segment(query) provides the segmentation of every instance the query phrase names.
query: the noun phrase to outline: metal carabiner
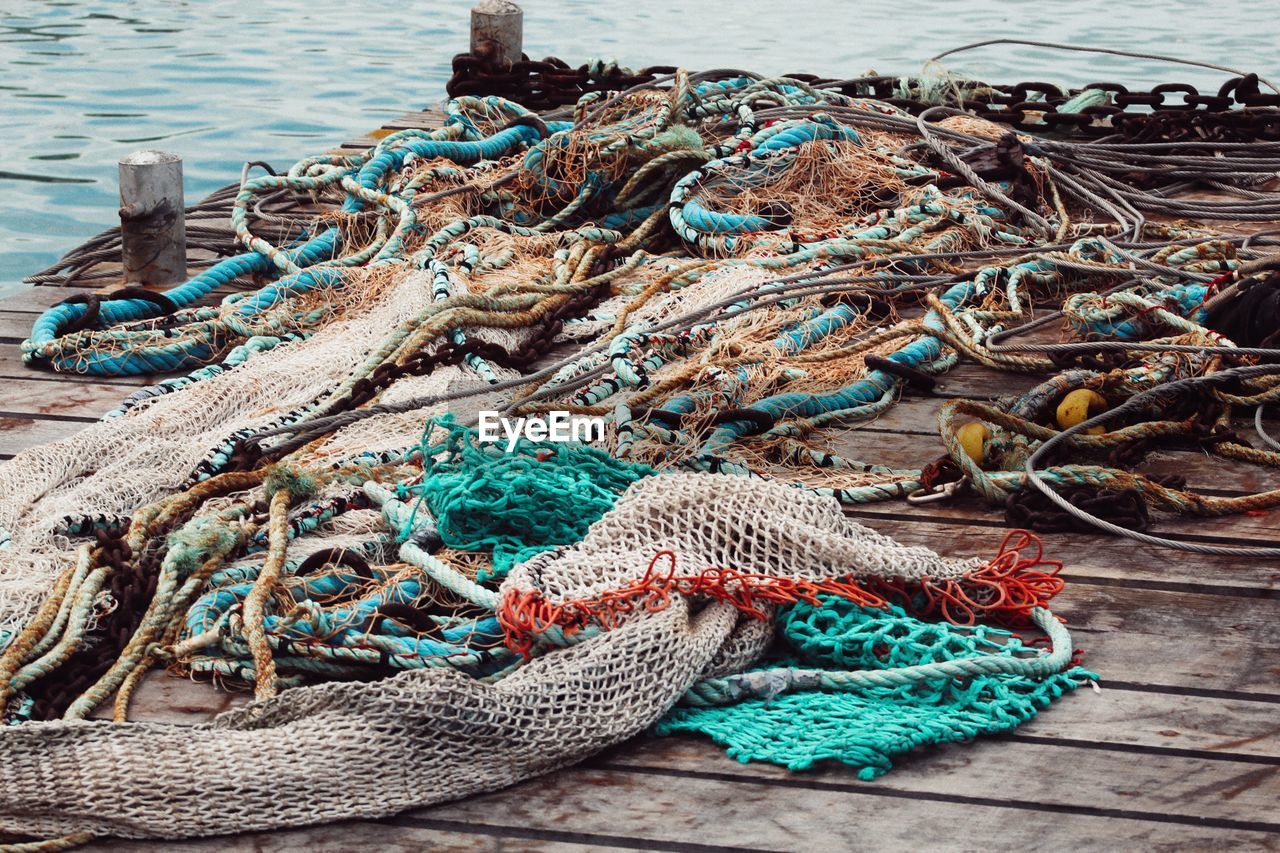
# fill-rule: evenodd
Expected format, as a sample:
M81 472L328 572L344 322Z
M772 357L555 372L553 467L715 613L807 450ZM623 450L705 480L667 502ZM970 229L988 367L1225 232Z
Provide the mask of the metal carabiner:
M966 474L961 479L943 484L931 490L919 489L908 495L907 500L909 504L924 504L953 498L970 481Z

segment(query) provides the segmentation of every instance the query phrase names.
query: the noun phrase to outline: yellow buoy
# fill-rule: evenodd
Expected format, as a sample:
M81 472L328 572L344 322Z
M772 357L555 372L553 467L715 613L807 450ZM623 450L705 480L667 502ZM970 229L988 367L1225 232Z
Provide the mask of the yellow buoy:
M991 436L990 429L982 422L970 422L960 427L956 433L956 437L964 451L974 463L980 466L984 459L984 444Z
M1107 406L1105 398L1091 389L1076 389L1067 394L1059 404L1056 411L1056 422L1061 429L1068 429L1106 410ZM1098 435L1106 432L1106 427L1099 425L1086 430L1087 434Z

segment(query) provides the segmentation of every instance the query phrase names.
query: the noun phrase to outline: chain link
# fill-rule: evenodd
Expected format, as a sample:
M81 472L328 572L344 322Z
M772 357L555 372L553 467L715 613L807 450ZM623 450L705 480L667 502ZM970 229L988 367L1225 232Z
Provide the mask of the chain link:
M1187 83L1164 83L1143 92L1112 82L1095 82L1080 88L1064 88L1051 83L1031 81L1006 85L957 80L943 92L943 105L962 108L982 118L1025 131L1044 131L1097 138L1113 136L1132 142L1207 141L1236 142L1280 139L1280 95L1262 93L1256 73L1229 78L1214 94L1206 94ZM447 85L448 95L496 95L512 99L531 109L546 111L574 104L585 93L621 90L652 81L675 70L674 66L650 66L634 72L615 65L582 65L574 69L556 56L533 62L526 57L506 68L472 54L459 54L453 58L453 75ZM847 95L881 100L915 115L938 102L914 96L923 89L919 79L894 76L872 76L842 80L799 73L785 76ZM1063 113L1060 108L1091 89L1106 92L1106 102Z
M521 60L506 68L475 54L458 54L452 60L453 73L445 88L450 97L495 95L513 100L531 110L543 112L574 104L584 93L616 91L651 82L661 75L674 73L675 66L652 66L635 71L610 64L573 68L559 58L549 57L541 61L533 61L523 54Z

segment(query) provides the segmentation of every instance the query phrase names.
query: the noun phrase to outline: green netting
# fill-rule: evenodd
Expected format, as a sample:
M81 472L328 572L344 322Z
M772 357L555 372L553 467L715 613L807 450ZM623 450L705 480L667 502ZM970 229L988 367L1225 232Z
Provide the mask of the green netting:
M655 472L649 466L622 462L595 448L571 443L539 443L520 438L510 454L502 444L480 442L475 431L456 423L449 414L428 425L423 441L423 478L421 484L410 488L429 509L445 545L467 551L492 551L493 571L481 573L480 581L503 578L514 565L544 551L581 541L590 525L611 509L627 486ZM440 444L427 445L433 427L446 433Z
M905 678L895 686L847 688L836 692L811 690L711 707L676 707L655 727L658 734L693 732L707 734L741 762L766 761L800 771L828 758L859 767L859 777L868 781L891 769L891 757L922 745L949 743L1014 729L1064 694L1096 676L1078 666L1043 678L1003 673L960 678L946 677ZM832 671L887 670L990 655L1020 658L1038 654L1007 631L979 626L967 628L915 619L896 606L880 609L860 607L837 597L823 597L818 605L803 603L788 608L781 616L779 631L797 655L784 664L798 668L822 667Z

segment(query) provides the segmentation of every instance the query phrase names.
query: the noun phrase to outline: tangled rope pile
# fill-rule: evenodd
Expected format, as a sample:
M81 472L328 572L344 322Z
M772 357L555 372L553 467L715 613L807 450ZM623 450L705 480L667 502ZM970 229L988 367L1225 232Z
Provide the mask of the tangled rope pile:
M1012 728L1089 679L1048 604L1064 585L1033 533L1013 532L990 559L957 559L896 542L846 518L841 505L974 494L1034 528L1100 515L1145 527L1154 512L1218 515L1280 505L1280 493L1211 497L1141 469L1150 450L1178 445L1272 467L1280 454L1250 447L1230 427L1231 406L1265 406L1280 389L1271 345L1280 281L1266 233L1243 236L1213 223L1264 221L1280 216L1280 151L1272 141L1085 142L1018 134L954 107L919 102L914 110L800 79L670 71L617 92L588 88L562 123L491 94L455 97L441 131L399 131L360 156L306 158L285 174L243 179L233 215L243 251L164 294L130 291L62 303L39 318L23 351L31 364L104 375L186 372L138 391L85 433L24 453L1 469L0 684L6 716L0 829L37 835L78 833L173 837L373 816L494 788L567 764L644 730L706 732L739 757L801 768L830 757L878 776L899 752ZM938 422L947 454L903 468L839 454L838 432L922 392L962 360L1048 378L1016 399L945 402ZM195 729L125 722L136 685L158 666L254 690L256 702ZM473 425L485 409L530 419L559 412L600 419L604 438L592 447L516 439L510 448L485 442ZM334 208L282 246L254 231L247 210L280 193ZM202 305L221 283L250 274L261 288ZM992 625L1045 632L1047 651ZM1064 342L1019 339L1060 320ZM364 785L360 802L334 802L333 786ZM82 722L108 701L120 726ZM1058 114L1087 108L1093 95L1054 103ZM383 755L388 772L368 780L369 752ZM32 781L51 772L71 781L53 790ZM324 764L323 779L289 769Z

